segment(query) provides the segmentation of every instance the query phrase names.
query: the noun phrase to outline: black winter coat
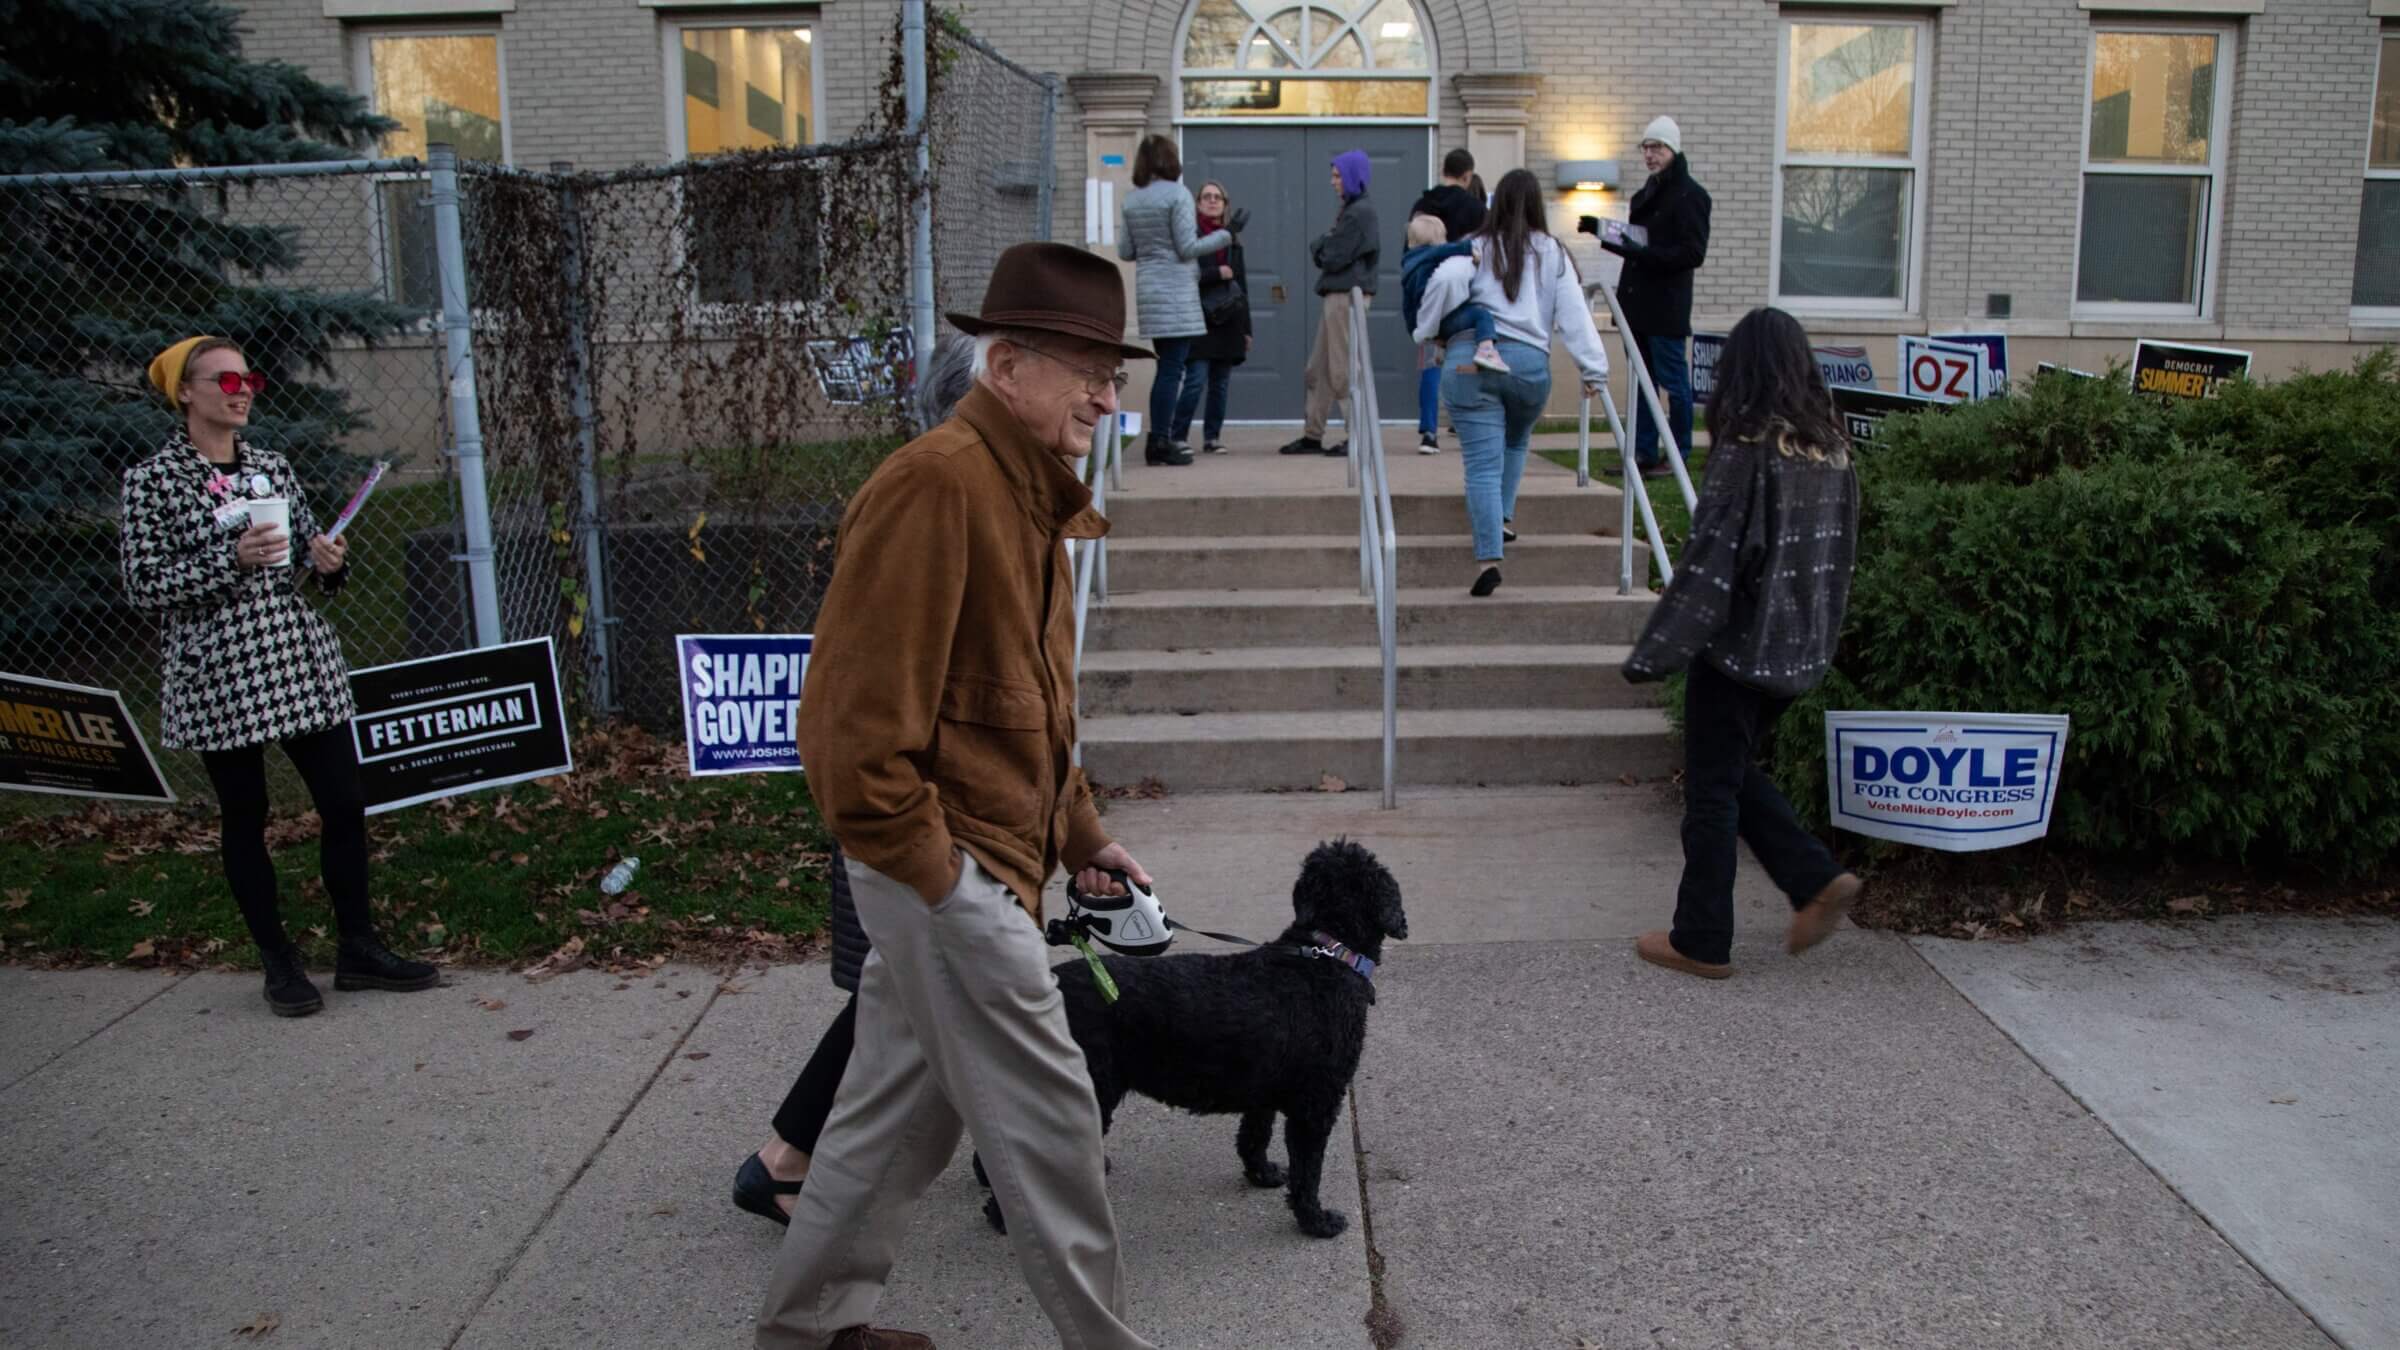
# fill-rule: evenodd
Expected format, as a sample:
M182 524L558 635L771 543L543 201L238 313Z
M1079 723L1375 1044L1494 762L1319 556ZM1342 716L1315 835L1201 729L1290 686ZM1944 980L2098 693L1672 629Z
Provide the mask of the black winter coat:
M845 857L836 843L832 846L828 874L830 898L831 977L837 987L853 994L858 992L864 962L870 950L870 943L859 922L851 895Z
M1206 334L1196 340L1190 354L1192 359L1237 366L1245 359L1252 323L1247 294L1246 266L1242 247L1238 239L1225 252L1235 276L1230 283L1223 283L1215 274L1220 254L1207 254L1198 260L1203 272L1200 293L1204 311L1222 285L1230 284L1241 298L1234 321L1225 324L1211 323Z
M1667 168L1653 175L1631 200L1628 222L1646 229L1647 244L1602 244L1626 259L1617 291L1629 327L1639 336L1689 337L1693 296L1693 274L1705 261L1712 203L1708 193L1691 177L1687 159L1679 153Z

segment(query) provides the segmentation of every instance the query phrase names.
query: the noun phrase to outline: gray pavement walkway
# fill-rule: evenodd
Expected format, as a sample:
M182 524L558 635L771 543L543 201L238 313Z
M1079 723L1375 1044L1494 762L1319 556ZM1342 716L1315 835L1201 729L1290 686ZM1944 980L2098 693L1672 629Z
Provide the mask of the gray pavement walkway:
M1163 1347L1368 1347L1365 1316L1378 1290L1407 1347L1823 1346L2279 1346L2391 1344L2390 1270L2394 930L2384 926L2079 928L2023 946L1920 944L1852 929L1801 961L1780 955L1781 901L1745 869L1735 981L1707 985L1640 965L1626 939L1665 916L1677 866L1674 803L1645 788L1414 792L1391 814L1364 793L1114 802L1111 826L1155 871L1184 922L1268 937L1288 916L1290 881L1307 846L1344 832L1378 850L1405 886L1413 939L1390 950L1346 1142L1328 1158L1327 1201L1366 1220L1332 1243L1298 1236L1279 1197L1241 1184L1229 1122L1130 1102L1111 1141L1112 1182L1139 1319ZM730 1175L839 1000L819 964L721 974L673 967L631 981L588 972L536 985L506 972L463 972L437 994L333 995L323 1016L277 1023L243 975L0 971L0 1346L219 1346L271 1315L270 1345L338 1347L744 1346L779 1232L728 1205ZM959 1158L920 1209L883 1315L957 1350L1053 1345Z

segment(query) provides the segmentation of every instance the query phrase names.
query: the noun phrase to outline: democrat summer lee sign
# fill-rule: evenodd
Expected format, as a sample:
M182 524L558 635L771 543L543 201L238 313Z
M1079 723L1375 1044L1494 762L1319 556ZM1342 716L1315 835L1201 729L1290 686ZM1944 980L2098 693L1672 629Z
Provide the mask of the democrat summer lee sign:
M354 671L350 681L357 709L351 723L368 815L440 798L573 770L551 639L541 638Z
M2051 821L2069 721L2065 715L1874 712L1826 712L1825 727L1832 820L1837 827L1856 834L1953 852L1988 851L2044 837Z
M166 803L176 801L118 691L0 673L0 789Z
M813 636L777 634L773 635L678 635L676 645L686 736L688 770L694 776L757 772L796 772L802 769L796 744L796 722Z

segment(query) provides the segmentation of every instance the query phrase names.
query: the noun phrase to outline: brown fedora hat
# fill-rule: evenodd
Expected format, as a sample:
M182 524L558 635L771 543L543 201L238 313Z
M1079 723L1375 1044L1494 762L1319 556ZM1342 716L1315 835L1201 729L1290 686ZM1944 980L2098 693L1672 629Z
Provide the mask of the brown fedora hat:
M1115 263L1077 247L1053 242L1027 242L1010 247L999 257L989 280L980 316L951 312L946 317L960 332L971 335L1002 328L1051 332L1113 346L1129 359L1155 359L1152 351L1124 342L1125 295L1122 274Z

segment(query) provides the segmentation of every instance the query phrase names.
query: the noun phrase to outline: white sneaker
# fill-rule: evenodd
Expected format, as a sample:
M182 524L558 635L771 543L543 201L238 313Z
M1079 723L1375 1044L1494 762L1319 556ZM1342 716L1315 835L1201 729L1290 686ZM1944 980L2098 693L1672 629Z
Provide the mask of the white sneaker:
M1425 455L1435 455L1441 452L1437 434L1428 432L1420 434L1420 443L1418 447L1418 453Z
M1477 344L1473 358L1473 364L1484 369L1496 371L1500 373L1513 373L1507 362L1498 353L1494 342L1487 341Z

